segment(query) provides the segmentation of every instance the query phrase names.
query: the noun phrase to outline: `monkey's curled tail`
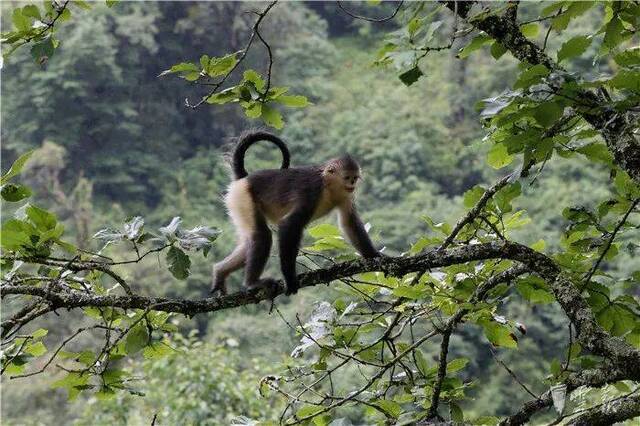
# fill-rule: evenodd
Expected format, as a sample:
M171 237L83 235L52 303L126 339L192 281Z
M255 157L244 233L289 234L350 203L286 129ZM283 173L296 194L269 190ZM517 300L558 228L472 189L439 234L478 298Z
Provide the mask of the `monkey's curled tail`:
M246 177L248 173L244 165L244 159L246 152L250 146L259 141L265 140L273 143L279 148L283 156L281 168L284 169L289 168L290 160L290 153L284 141L274 134L264 131L254 131L244 133L240 136L232 154L232 169L236 180Z

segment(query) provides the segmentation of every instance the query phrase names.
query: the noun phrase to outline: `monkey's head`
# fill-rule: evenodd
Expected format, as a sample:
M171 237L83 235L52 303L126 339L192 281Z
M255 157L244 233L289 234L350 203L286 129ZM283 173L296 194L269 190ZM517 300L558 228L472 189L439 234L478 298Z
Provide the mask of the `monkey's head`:
M357 182L360 178L360 167L353 157L347 154L337 158L330 160L324 165L323 174L325 185L333 191L337 195L346 197L350 197L356 189Z

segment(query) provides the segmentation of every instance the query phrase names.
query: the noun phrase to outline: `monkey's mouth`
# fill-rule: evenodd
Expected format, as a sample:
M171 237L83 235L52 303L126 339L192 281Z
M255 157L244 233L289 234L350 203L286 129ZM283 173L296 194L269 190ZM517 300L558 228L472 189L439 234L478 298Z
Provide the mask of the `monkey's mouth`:
M351 187L352 186L346 186L345 189L348 192L353 192L355 190L355 186Z

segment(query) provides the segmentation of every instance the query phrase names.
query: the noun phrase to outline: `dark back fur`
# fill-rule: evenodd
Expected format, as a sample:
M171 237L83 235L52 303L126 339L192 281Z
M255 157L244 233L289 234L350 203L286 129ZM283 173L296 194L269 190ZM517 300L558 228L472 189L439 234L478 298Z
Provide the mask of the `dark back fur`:
M231 162L232 169L235 179L240 179L246 177L248 173L244 165L244 158L249 147L259 141L265 140L274 143L281 151L283 156L281 168L285 169L289 168L290 162L290 153L284 141L274 134L264 131L248 131L241 134L236 145L233 150Z
M322 168L317 166L304 166L302 167L296 167L283 170L274 169L262 170L250 174L248 178L253 198L258 204L265 205L285 205L299 201L310 201L314 206L323 188Z

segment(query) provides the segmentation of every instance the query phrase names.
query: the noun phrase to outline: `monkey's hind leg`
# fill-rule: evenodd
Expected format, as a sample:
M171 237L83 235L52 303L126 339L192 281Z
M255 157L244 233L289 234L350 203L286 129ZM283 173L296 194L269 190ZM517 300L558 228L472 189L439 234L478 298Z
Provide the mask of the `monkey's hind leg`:
M241 268L245 264L248 238L254 227L254 204L250 194L248 184L246 179L241 179L231 183L225 201L229 216L234 225L237 237L237 246L226 258L214 266L212 272L212 279L211 294L219 291L222 295L226 295L226 288L225 281L228 275L234 271Z
M247 247L246 240L239 238L238 244L235 248L225 259L215 264L212 270L212 285L210 291L213 294L220 291L220 295L223 296L227 294L225 281L228 275L244 266L246 261Z
M271 231L267 225L264 215L260 211L255 211L255 227L247 243L247 258L245 268L244 286L248 288L252 288L260 286L266 286L270 287L270 291L275 291L275 287L278 283L273 279L259 279L267 262L272 244L272 238Z

